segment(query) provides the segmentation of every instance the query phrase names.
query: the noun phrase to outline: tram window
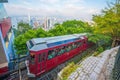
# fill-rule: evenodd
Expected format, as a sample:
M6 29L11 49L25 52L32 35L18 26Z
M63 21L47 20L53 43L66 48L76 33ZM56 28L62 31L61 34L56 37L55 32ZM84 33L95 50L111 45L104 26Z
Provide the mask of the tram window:
M43 53L39 55L39 62L46 60L46 53Z
M57 56L59 51L59 49L55 49L55 56Z
M58 51L58 55L61 55L61 48L59 48Z
M56 55L55 53L55 56L59 55L60 49L58 47L55 51Z
M67 47L66 45L66 50L68 53L71 49L69 44Z
M70 50L72 50L72 44L70 44L69 47Z
M62 49L62 54L66 52L66 48L65 45Z
M76 44L74 42L72 45L72 49L76 48Z
M58 55L60 55L64 53L65 51L65 46L58 49Z
M55 57L55 54L56 56L55 50L52 50L48 51L48 59L51 59Z
M63 50L61 47L58 52L58 55L60 55L65 52Z
M52 58L56 56L56 54L55 50L52 50Z
M43 53L42 59L43 61L46 60L46 53Z
M69 50L72 50L72 44L69 45Z
M34 54L30 54L30 63L34 64L35 62L35 55Z
M79 47L79 42L75 42L76 48Z
M51 53L52 55L51 51L52 50L48 51L48 59L51 59L52 57Z
M65 46L67 47L65 48L67 53L69 50L68 46Z
M76 43L78 48L79 47L81 46L81 42L78 42Z
M82 46L82 42L79 42L79 46Z
M30 45L29 48L33 47L34 45L32 41L31 40L29 41Z

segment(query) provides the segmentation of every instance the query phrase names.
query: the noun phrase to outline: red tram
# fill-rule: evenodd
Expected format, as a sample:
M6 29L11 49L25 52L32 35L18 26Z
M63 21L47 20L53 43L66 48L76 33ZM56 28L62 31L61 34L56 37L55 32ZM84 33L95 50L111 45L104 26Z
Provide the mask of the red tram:
M75 34L71 35L68 35L52 37L44 38L35 38L28 41L27 42L27 46L29 50L30 55L29 64L29 70L30 74L33 74L34 76L38 76L45 72L46 72L54 68L60 64L73 57L83 51L87 49L89 45L87 43L87 36L86 38L85 34Z

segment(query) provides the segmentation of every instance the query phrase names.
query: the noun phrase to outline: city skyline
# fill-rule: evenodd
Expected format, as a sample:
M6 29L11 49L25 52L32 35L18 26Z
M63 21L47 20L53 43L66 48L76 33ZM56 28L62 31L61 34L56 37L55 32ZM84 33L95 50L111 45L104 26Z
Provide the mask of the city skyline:
M115 0L95 0L97 1L89 0L34 0L36 1L32 0L9 0L8 3L5 3L5 7L9 16L18 16L31 14L29 15L34 16L40 16L47 17L45 16L61 17L68 17L74 19L78 18L82 20L90 21L92 19L92 15L95 14L100 14L102 9L105 9L103 8L107 7L107 2L112 2Z

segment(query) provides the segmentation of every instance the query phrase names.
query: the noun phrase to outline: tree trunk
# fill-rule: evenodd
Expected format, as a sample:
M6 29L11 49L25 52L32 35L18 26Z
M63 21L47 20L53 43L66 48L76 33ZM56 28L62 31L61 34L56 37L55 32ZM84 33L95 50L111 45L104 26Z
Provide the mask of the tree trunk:
M112 48L115 47L116 39L117 38L113 38L113 41L111 46Z

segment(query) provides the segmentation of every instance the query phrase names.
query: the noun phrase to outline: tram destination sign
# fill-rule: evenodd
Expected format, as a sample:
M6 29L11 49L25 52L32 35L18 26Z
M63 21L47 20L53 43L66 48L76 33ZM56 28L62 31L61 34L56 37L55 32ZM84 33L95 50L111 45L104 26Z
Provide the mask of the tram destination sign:
M7 0L0 0L0 3L7 3L9 1Z

